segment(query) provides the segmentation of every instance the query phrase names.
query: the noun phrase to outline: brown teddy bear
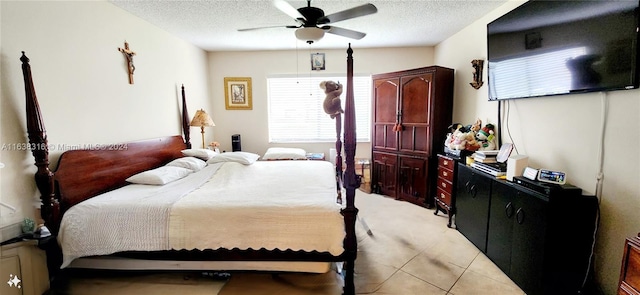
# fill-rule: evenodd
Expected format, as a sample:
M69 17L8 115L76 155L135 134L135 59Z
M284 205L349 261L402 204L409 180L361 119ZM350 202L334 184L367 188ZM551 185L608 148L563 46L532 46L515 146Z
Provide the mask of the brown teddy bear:
M337 115L344 112L341 106L341 101L340 96L343 90L342 84L331 81L324 81L320 83L320 88L323 89L326 95L323 105L324 111L329 114L332 119Z

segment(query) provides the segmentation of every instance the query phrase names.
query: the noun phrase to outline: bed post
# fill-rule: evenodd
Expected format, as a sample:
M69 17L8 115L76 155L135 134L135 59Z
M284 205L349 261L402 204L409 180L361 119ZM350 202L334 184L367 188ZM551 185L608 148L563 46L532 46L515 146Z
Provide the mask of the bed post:
M342 211L345 221L346 238L344 244L346 253L345 270L345 279L344 294L355 294L354 275L354 265L357 255L357 242L355 232L355 223L358 211L354 204L355 190L359 185L360 179L356 176L355 169L356 133L354 102L353 79L353 59L352 55L353 51L349 43L347 51L347 79L345 111L345 123L344 138L346 162L346 169L343 178L344 186L346 190L346 206Z
M41 194L41 216L44 220L46 225L52 233L57 234L59 223L59 211L60 213L59 203L54 194L53 174L49 169L49 149L46 131L34 88L29 60L24 51L22 51L21 61L25 86L26 102L26 110L27 130L29 142L29 146L35 159L35 165L38 167L35 176L36 185Z
M184 85L183 83L181 88L182 100L182 127L184 135L184 139L186 146L187 149L191 149L190 136L190 131L188 110L187 107Z

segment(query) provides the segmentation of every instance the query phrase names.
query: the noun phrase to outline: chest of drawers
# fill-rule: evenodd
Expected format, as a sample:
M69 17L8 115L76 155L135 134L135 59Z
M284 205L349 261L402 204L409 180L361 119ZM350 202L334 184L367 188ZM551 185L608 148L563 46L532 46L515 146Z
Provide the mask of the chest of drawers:
M625 245L618 292L619 295L636 295L640 294L640 234L637 235L639 236L627 238Z
M436 182L437 186L436 193L434 197L435 210L434 214L436 215L441 211L447 214L449 218L447 226L452 227L452 218L455 213L455 188L454 181L456 165L456 161L452 158L444 155L438 154L438 164L437 171L438 173Z

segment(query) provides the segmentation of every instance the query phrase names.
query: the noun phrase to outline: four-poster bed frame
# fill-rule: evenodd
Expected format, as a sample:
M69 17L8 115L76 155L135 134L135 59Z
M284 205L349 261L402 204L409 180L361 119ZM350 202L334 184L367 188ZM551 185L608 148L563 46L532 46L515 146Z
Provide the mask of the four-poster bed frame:
M34 87L29 60L23 51L21 59L25 85L27 126L29 141L37 168L35 179L42 200L41 213L46 225L55 236L58 232L63 214L71 207L98 194L127 185L126 178L138 172L158 167L174 159L182 156L180 150L191 147L185 92L182 86L182 125L184 137L180 135L135 142L126 143L126 149L96 149L67 151L60 156L57 169L53 172L49 169L49 155L47 134ZM355 232L355 223L358 210L354 205L355 192L360 180L356 175L354 161L356 145L354 99L353 88L353 51L349 45L347 52L347 86L344 119L344 147L346 168L343 173L342 143L340 139L341 129L341 115L336 116L336 176L338 188L338 202L342 202L342 187L346 188L346 206L340 211L344 218L345 227L344 252L336 256L327 252L282 250L252 250L224 249L199 251L195 250L180 250L149 252L132 252L118 253L122 256L158 260L205 261L299 261L344 262L344 294L354 294L354 264L357 253L357 242ZM58 271L62 261L61 252L56 243L47 250L51 278Z

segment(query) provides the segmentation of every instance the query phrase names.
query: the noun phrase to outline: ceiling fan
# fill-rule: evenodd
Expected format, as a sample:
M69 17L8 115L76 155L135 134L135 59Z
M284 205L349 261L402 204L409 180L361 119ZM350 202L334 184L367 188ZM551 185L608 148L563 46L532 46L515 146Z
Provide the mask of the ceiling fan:
M274 6L294 19L300 25L274 26L240 29L237 31L246 31L262 29L283 27L296 29L295 34L297 39L305 41L310 44L321 39L325 32L328 33L359 40L366 36L366 33L329 25L336 22L376 13L377 9L374 5L369 3L341 11L325 16L323 9L310 6L311 0L307 0L307 6L296 9L290 4L284 0L273 0Z

